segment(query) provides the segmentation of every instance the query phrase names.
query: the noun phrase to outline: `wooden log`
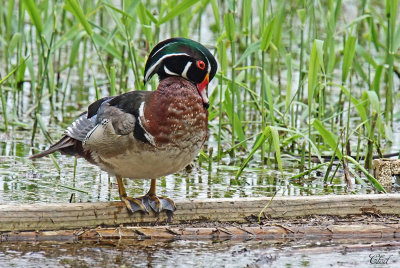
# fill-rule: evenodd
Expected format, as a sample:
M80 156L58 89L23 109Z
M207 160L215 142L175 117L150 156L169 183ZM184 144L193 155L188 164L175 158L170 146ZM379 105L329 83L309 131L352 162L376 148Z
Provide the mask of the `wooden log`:
M399 238L400 224L351 224L353 223L313 226L298 224L294 225L285 223L285 225L278 224L270 226L234 226L212 227L167 226L141 227L95 228L97 229L79 230L42 231L8 232L0 233L0 242L10 242L29 241L33 242L42 241L109 241L126 239L133 240L174 240L178 239L193 240L216 239L237 239L241 240L256 239L319 239L323 238L328 239L363 239L370 238L389 239L395 240Z
M167 222L168 218L164 212L157 216L152 213L148 215L141 213L129 214L122 202L94 203L48 204L22 204L0 205L0 231L19 231L62 230L86 228L93 228L99 226L143 225L147 224L154 225ZM263 217L275 218L300 217L311 215L334 215L338 216L353 215L360 215L366 213L400 215L400 195L394 194L383 194L379 195L342 195L283 197L275 197L269 206L264 210ZM270 200L270 198L241 198L237 199L227 198L187 200L176 202L177 209L171 223L176 224L194 221L199 222L215 221L244 223L251 217L257 217Z

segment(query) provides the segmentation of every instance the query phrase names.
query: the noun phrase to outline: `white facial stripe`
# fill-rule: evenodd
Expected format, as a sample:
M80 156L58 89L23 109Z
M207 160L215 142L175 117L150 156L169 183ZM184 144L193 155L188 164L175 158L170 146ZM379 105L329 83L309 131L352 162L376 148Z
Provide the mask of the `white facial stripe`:
M187 77L187 73L193 62L192 61L188 61L188 62L185 67L181 75L186 79L188 79Z
M164 70L166 74L171 75L178 76L180 75L171 71L164 65Z
M178 56L183 56L181 55L189 56L188 54L184 53L174 53L172 54L168 54L161 57L157 62L152 65L151 66L147 72L146 71L145 77L145 81L149 81L148 80L150 76L150 75L161 62L165 59L169 57Z
M152 56L153 57L160 51L166 47L172 44L178 43L176 42L170 42L172 43L168 43L163 46L155 52Z
M209 74L211 70L211 66L209 61L207 57L206 57L208 65L208 74Z
M144 135L145 137L149 142L151 144L154 146L155 146L155 144L154 137L149 133L147 131L142 124L142 118L145 119L144 116L144 102L142 102L139 108L139 115L138 119L139 121L139 125L141 126L145 133Z

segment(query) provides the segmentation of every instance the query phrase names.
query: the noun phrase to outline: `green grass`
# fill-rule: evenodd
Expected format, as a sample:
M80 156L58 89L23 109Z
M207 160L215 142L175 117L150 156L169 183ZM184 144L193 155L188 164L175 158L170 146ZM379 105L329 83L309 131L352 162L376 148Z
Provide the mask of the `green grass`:
M282 171L282 158L293 156L300 158L299 173L310 174L302 169L313 170L312 156L337 156L337 160L365 159L364 166L371 169L372 156L383 150L382 144L391 144L393 123L400 120L398 103L400 29L399 0L373 1L360 1L355 4L331 0L261 1L183 0L177 4L173 1L123 1L119 6L108 0L81 1L77 0L59 1L2 1L0 9L1 86L0 129L6 132L23 122L31 124L31 137L33 146L37 134L47 135L41 116L51 116L50 124L69 124L71 115L75 115L89 103L102 96L117 94L131 90L151 89L142 85L144 65L150 49L159 41L174 36L188 37L203 43L214 52L220 67L210 91L210 130L217 142L216 154L209 153L207 165L211 168L211 161L220 162L229 154L232 160L230 164L236 167L238 177L249 162L254 161L262 168L274 168L273 163ZM368 174L365 179L381 190ZM158 82L154 78L150 84L153 90Z

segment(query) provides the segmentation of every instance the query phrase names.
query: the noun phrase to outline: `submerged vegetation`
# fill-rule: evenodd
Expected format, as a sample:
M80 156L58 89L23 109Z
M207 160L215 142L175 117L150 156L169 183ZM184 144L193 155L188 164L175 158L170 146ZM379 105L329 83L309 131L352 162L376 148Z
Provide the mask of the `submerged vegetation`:
M46 145L37 143L37 136L42 135L50 142L47 126L57 124L65 126L89 103L102 96L119 94L126 91L155 89L157 82L154 78L147 87L142 84L144 66L149 50L158 42L166 38L178 36L191 38L204 44L212 50L219 62L219 71L209 89L210 106L209 110L210 136L208 145L200 155L200 165L210 170L221 164L233 166L238 179L250 163L259 168L277 168L285 181L308 175L316 170L322 170L325 184L331 183L338 171L343 172L350 191L353 182L364 185L367 180L379 191L385 191L369 173L373 157L397 153L399 148L391 145L399 134L400 109L396 104L399 99L400 18L398 0L375 1L307 0L285 1L250 1L196 0L170 1L120 1L102 0L84 1L74 0L58 1L8 0L0 4L0 65L1 131L5 133L21 127L30 138L32 149L43 149ZM287 162L301 175L286 175L284 169ZM52 157L54 165L59 169L56 159Z

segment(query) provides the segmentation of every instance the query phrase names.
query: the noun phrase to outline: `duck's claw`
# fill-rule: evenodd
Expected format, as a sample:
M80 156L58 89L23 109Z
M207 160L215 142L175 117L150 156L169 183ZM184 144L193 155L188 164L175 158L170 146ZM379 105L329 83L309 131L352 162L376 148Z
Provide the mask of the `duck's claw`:
M141 211L146 213L149 214L149 211L147 207L145 206L140 198L135 198L129 197L125 196L127 197L121 197L121 202L122 200L125 204L127 208L131 213L135 213L137 211Z
M132 213L137 212L135 211L140 211L144 212L148 214L151 209L156 215L163 211L166 211L168 215L172 214L176 209L175 203L170 198L164 197L159 197L155 195L145 195L140 197L135 198L129 197L121 197L121 199L125 204L128 210Z

